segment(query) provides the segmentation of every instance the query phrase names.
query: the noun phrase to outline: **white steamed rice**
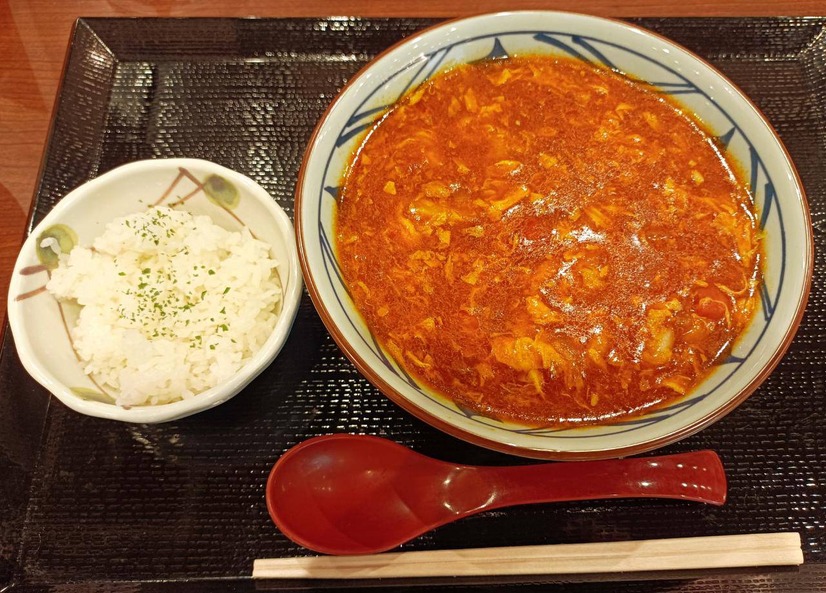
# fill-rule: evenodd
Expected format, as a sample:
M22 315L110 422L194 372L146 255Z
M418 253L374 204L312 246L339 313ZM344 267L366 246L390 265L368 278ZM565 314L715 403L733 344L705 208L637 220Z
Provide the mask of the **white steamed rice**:
M276 261L271 257L269 245L252 237L248 229L233 233L214 224L209 218L161 206L111 222L92 248L76 247L67 255L62 255L59 267L54 270L46 288L58 299L74 299L82 308L71 335L77 352L83 361L85 372L112 390L119 406L164 403L191 397L226 380L263 346L275 327L281 294Z

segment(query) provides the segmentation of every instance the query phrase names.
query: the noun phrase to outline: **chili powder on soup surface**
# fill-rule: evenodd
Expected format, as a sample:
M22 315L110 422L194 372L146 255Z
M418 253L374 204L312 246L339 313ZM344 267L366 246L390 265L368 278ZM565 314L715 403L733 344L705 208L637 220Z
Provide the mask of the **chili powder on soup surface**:
M380 343L413 377L461 406L487 416L527 425L566 426L611 422L681 398L724 358L756 309L762 255L751 195L713 136L668 97L622 75L568 58L525 56L456 67L429 80L390 108L367 133L345 174L337 210L336 245L345 280L356 305Z

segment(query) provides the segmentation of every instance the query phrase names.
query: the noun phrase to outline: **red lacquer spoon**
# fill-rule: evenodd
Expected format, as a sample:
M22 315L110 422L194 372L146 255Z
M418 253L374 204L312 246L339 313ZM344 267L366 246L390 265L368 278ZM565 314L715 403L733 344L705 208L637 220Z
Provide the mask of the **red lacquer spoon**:
M339 555L376 553L389 550L434 528L475 513L520 504L629 497L670 498L722 505L726 498L726 478L719 457L711 450L664 456L601 461L551 463L516 466L469 466L449 463L426 457L391 441L376 437L339 434L309 439L286 452L273 467L268 480L266 495L268 510L277 527L294 542L318 552Z

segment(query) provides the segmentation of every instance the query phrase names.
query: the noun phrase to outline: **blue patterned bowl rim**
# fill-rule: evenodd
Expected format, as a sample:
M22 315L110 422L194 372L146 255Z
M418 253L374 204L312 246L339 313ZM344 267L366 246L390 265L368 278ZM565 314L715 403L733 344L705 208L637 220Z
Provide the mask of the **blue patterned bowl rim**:
M812 267L811 225L802 185L784 147L758 109L729 80L699 58L658 35L618 21L565 13L541 12L513 12L462 19L437 26L395 46L371 63L348 85L323 118L308 148L297 192L296 214L302 264L311 296L335 339L362 372L392 399L425 420L457 436L496 449L536 457L567 458L607 457L650 449L693 433L728 412L745 399L772 370L789 344L805 307ZM389 106L432 76L457 63L528 53L563 55L625 73L650 85L655 91L674 97L718 136L719 144L743 170L759 213L759 223L766 236L767 261L758 314L727 360L689 396L645 415L602 427L563 429L531 428L493 420L466 410L421 386L382 349L353 305L339 269L333 238L334 211L342 172L359 139Z

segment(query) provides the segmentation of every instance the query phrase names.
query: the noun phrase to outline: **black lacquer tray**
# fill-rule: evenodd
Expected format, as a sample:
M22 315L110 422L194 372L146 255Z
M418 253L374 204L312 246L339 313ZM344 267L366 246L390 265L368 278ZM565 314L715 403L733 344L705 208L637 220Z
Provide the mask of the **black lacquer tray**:
M263 500L268 470L283 451L308 437L336 431L384 435L429 455L461 462L492 464L525 462L457 441L412 418L375 390L337 349L305 294L291 337L276 362L235 399L217 409L165 425L128 425L77 415L49 397L21 368L10 331L5 331L0 360L0 589L32 592L242 591L369 586L391 591L417 585L434 590L607 591L826 591L826 427L826 292L823 251L826 222L826 19L647 19L636 21L707 57L746 91L777 128L799 169L811 204L817 252L813 290L804 322L788 354L764 385L741 407L715 425L661 452L711 448L721 453L730 481L729 501L722 509L675 501L622 501L531 506L483 514L442 528L403 547L408 550L602 541L795 530L802 535L805 563L801 568L593 576L356 583L251 581L252 559L310 554L283 537L271 523ZM130 160L179 156L206 158L242 172L261 183L291 214L294 186L305 143L321 114L347 79L378 52L433 21L334 18L315 20L197 19L81 19L74 33L30 222L35 225L66 192L88 179Z

